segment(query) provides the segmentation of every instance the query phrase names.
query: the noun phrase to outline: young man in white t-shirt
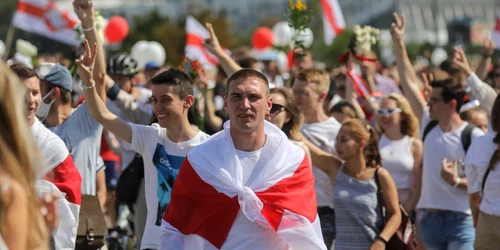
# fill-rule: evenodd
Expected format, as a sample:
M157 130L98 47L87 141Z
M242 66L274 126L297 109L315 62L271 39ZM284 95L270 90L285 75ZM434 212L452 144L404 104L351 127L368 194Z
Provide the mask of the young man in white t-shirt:
M327 116L323 109L323 104L327 96L330 84L330 78L326 72L316 69L308 69L300 72L296 77L293 87L293 92L297 106L305 118L305 122L301 131L306 138L326 152L335 153L335 140L341 125L335 118ZM315 180L314 184L317 198L318 212L320 218L323 236L328 249L330 249L335 238L335 225L333 205L333 187L328 176L322 171L314 166L313 171Z
M141 249L159 249L162 216L170 200L171 189L176 178L181 164L190 149L208 139L208 135L192 127L188 120L187 115L189 108L194 104L193 85L191 78L183 72L173 69L163 72L151 79L152 85L152 95L151 99L154 114L159 122L149 126L139 125L125 122L109 111L106 106L98 96L92 80L92 72L88 69L93 67L93 58L86 57L81 61L77 61L79 74L84 84L84 92L87 103L93 117L109 131L121 139L130 144L130 149L139 152L143 158L145 170L145 187L147 208L148 212L146 226L142 240ZM86 55L90 55L90 50L87 45Z

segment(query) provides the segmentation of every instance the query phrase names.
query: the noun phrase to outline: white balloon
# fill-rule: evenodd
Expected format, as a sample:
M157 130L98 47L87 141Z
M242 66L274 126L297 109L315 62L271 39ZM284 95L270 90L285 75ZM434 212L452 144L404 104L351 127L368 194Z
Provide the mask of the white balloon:
M165 50L161 44L155 41L139 41L132 47L131 52L131 57L138 61L138 69L144 69L145 65L150 62L155 62L160 65L164 64L166 56Z
M309 28L307 28L299 33L298 34L296 40L298 41L302 41L304 46L304 47L308 48L312 45L314 38L312 30Z
M447 60L448 56L448 55L445 49L441 48L437 48L432 52L431 57L431 61L433 65L439 65L446 60Z
M5 53L5 50L6 48L4 43L1 39L0 42L0 57L4 55L3 54Z
M291 42L293 36L294 30L290 27L288 22L282 21L284 22L279 22L274 25L272 29L273 37L273 42L275 46L281 46L279 47L285 46L289 46Z

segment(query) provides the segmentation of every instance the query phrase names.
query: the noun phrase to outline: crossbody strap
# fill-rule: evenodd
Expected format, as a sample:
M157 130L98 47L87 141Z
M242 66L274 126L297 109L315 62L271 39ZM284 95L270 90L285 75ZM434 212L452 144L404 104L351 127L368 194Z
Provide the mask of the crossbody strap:
M374 176L377 187L377 197L379 205L379 210L385 227L385 214L383 209L384 205L383 198L383 190L381 189L381 185L380 185L378 172L380 168L381 167L378 167L375 172Z

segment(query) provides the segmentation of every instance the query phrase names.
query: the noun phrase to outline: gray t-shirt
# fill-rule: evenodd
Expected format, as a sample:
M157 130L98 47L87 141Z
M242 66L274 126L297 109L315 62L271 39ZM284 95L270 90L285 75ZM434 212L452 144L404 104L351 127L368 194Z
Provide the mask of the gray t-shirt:
M99 157L102 132L103 128L98 122L93 119L85 102L84 102L73 110L69 117L59 126L48 128L63 140L71 155L75 164L79 171L82 178L82 188L81 193L87 195L96 195L96 173L100 171L104 167L104 163L101 157Z

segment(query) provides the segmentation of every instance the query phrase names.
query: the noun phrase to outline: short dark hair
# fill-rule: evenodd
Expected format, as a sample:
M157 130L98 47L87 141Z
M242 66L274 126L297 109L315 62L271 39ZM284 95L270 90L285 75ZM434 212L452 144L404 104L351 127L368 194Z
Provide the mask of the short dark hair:
M457 104L456 108L456 112L458 113L464 103L464 99L466 94L465 90L460 83L457 78L450 78L442 80L438 80L431 82L432 89L433 88L438 88L442 89L441 96L446 104L453 100L456 100Z
M266 76L260 72L256 70L248 68L244 68L237 71L230 76L227 81L227 85L226 96L228 95L230 87L230 83L235 80L240 79L254 78L262 80L265 84L267 88L267 92L265 93L269 94L269 82Z
M258 61L256 59L249 57L245 57L247 58L244 58L238 61L238 65L239 63L240 67L245 68L252 68L253 64L256 64Z
M28 79L34 77L35 77L38 79L40 79L38 75L35 70L29 67L24 64L20 63L17 63L12 65L11 64L10 69L22 80Z
M164 84L167 85L174 86L174 93L178 95L180 99L184 99L187 95L194 95L193 79L184 72L180 70L174 69L170 69L165 71L164 71L155 76L150 80L153 85L160 85Z

